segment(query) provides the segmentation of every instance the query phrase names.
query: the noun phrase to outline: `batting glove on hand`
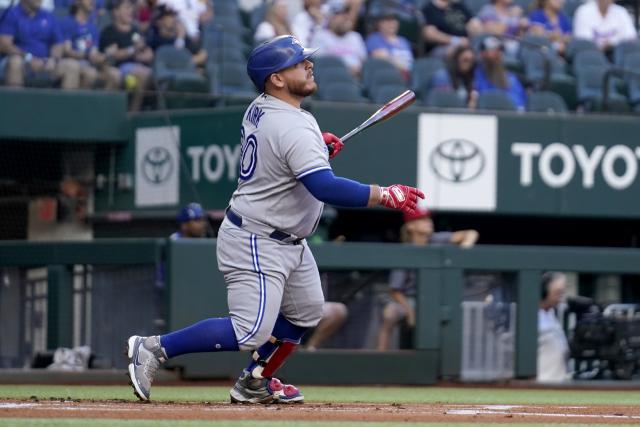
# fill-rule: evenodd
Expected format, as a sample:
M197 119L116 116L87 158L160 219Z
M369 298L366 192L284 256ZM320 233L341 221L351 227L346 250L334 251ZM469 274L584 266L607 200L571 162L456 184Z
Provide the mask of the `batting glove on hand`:
M398 184L387 187L380 187L381 193L379 204L388 208L400 210L406 213L412 213L417 207L418 198L422 199L426 198L423 192L416 188Z
M324 141L328 148L329 154L329 158L332 159L341 151L344 146L343 142L338 137L333 134L329 132L322 133Z

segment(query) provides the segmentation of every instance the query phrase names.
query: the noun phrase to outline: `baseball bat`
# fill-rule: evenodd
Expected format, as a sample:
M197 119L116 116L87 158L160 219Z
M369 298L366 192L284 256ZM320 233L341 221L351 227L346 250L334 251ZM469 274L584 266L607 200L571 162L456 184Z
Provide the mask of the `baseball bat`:
M389 119L408 107L416 100L416 96L414 92L410 90L406 90L406 91L389 101L385 104L362 123L342 137L341 139L343 143L359 133L375 125L383 122Z

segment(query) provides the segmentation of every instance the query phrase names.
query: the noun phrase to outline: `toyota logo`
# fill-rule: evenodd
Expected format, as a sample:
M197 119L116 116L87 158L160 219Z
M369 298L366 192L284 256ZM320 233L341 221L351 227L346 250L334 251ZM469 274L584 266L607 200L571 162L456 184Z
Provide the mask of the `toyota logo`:
M452 139L441 142L432 152L430 158L430 166L439 178L452 182L459 183L473 180L483 171L485 164L485 156L477 145L467 140L461 139Z
M170 177L174 167L173 160L169 151L162 147L154 147L145 152L142 162L142 169L144 178L149 182L153 184L160 184L167 180Z

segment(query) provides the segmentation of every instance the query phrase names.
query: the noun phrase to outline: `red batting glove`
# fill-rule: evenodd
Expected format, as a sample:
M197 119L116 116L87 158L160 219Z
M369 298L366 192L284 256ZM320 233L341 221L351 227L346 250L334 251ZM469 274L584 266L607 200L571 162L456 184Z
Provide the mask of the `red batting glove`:
M343 142L338 137L333 134L329 132L323 132L322 135L325 143L328 147L329 153L329 158L332 159L341 151L344 146Z
M406 213L411 213L416 210L418 199L424 199L425 197L423 192L416 188L398 184L387 187L380 187L381 191L381 195L379 203L381 205L392 209L396 209Z

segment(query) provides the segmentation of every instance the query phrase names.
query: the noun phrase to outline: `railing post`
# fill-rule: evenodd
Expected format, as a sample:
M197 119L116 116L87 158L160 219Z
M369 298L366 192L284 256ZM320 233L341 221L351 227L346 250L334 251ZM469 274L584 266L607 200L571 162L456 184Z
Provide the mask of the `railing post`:
M48 265L47 271L47 348L51 350L61 347L73 347L73 266L63 265Z
M537 320L538 302L540 298L540 280L542 272L535 270L522 270L518 272L517 283L517 307L515 357L515 378L528 378L536 376L537 368Z
M464 273L462 269L458 268L444 269L441 285L441 302L438 311L440 318L440 332L441 352L442 358L440 362L440 375L445 378L459 378L461 373L462 351L462 306L464 283Z

